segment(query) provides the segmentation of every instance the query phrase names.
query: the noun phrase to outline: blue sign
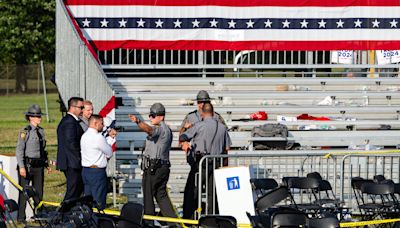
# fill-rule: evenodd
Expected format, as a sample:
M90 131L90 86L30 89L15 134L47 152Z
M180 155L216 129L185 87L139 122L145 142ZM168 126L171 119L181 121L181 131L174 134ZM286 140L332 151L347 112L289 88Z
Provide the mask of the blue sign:
M228 190L233 190L240 189L239 177L237 176L235 177L229 177L227 178L227 182Z

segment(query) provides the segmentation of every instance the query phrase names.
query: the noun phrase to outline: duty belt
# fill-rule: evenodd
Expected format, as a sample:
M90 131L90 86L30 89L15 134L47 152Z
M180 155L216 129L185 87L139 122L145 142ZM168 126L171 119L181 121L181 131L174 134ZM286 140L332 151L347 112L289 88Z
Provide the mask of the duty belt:
M159 164L162 165L170 165L170 161L168 160L159 160Z

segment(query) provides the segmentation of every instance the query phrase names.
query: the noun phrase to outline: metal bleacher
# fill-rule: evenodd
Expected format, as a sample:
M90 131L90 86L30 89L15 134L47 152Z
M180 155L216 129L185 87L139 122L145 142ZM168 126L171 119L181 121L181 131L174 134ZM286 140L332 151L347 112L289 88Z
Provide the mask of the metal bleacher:
M177 146L177 135L178 129L185 115L197 107L192 100L199 90L207 90L214 99L215 110L221 114L228 125L233 143L231 153L247 152L255 138L251 137L251 128L266 123L277 123L277 116L295 117L304 113L315 116L330 117L331 121L309 121L283 122L289 129L289 139L301 144L297 149L306 151L322 149L327 147L334 149L364 144L365 141L382 148L393 148L397 146L400 135L399 62L380 66L370 50L354 50L352 64L337 64L338 61L332 61L331 51L298 51L294 50L280 51L231 51L217 50L203 51L181 50L141 50L119 49L100 51L95 55L82 40L62 1L58 0L56 10L56 47L56 82L61 97L64 103L72 96L80 96L92 101L97 114L115 94L117 102L115 115L116 125L120 128L117 138L116 164L120 193L127 194L129 201L141 201L141 176L138 157L144 145L145 134L138 130L137 126L129 121L128 114L137 114L147 121L147 116L151 103L160 102L166 106L167 112L166 122L170 125L174 135L173 147L170 153L172 163L170 180L168 184L174 204L179 207L183 198L183 189L189 167L186 163L185 155ZM268 121L246 121L248 115L258 111L265 111L268 115ZM256 151L261 154L269 151ZM115 176L114 169L110 176Z
M128 120L128 114L139 114L146 122L149 108L153 102L161 102L166 106L167 112L166 121L173 131L174 135L173 148L171 155L172 166L169 184L173 201L178 206L182 203L184 186L189 167L186 162L184 153L179 150L177 141L179 127L185 115L198 107L192 100L200 89L207 90L214 99L215 109L226 121L233 142L232 152L245 149L253 149L252 145L253 141L269 139L251 138L251 129L256 126L268 123L277 123L277 115L283 116L294 117L304 113L315 116L331 117L331 121L317 121L305 120L290 122L279 122L287 125L289 130L288 140L300 143L301 147L296 149L346 148L352 145L362 145L368 140L370 144L382 148L392 148L397 146L400 135L400 101L399 97L400 81L396 78L329 78L325 77L309 78L266 78L256 77L250 78L212 77L188 78L176 77L169 78L129 77L109 77L108 80L111 85L120 104L116 111L117 124L122 130L117 137L117 158L120 172L125 174L126 179L121 180L120 184L122 193L128 194L130 200L138 200L140 196L140 170L137 160L143 146L146 135L138 129L136 125ZM253 121L245 119L249 114L258 111L265 111L268 115L268 121ZM318 104L328 97L332 100L330 104Z

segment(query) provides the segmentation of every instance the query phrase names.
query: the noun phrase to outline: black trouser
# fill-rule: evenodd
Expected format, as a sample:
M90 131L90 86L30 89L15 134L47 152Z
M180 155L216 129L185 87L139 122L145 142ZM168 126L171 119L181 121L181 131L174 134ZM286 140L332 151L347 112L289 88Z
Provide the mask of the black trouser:
M64 201L69 199L78 198L82 196L84 188L84 186L81 173L83 169L76 169L68 167L67 170L63 171L66 178L66 191L64 199Z
M198 207L198 189L196 181L196 174L199 173L198 168L200 159L198 158L196 163L192 164L187 180L185 187L184 193L183 208L183 219L193 219L194 212ZM202 189L204 189L207 180L207 206L206 210L208 214L218 213L218 204L215 192L215 211L213 211L213 207L214 185L214 174L213 176L214 170L213 161L208 161L208 169L206 174L206 167L205 162L203 162L202 173Z
M173 207L168 195L166 187L169 178L170 170L169 165L160 165L152 175L150 169L145 169L144 171L142 183L143 192L144 212L147 215L155 215L155 209L154 198L155 198L160 208L162 215L166 217L172 217L176 218L177 215Z
M23 187L30 184L31 180L32 181L32 185L37 192L40 200L44 199L43 198L43 192L44 174L44 170L43 166L38 168L30 168L28 173L28 169L26 169L26 178L20 176L19 169L18 170L18 175L19 185ZM18 217L17 219L21 221L25 221L26 217L25 213L27 200L25 196L21 190L19 193L18 203L19 207L18 213Z

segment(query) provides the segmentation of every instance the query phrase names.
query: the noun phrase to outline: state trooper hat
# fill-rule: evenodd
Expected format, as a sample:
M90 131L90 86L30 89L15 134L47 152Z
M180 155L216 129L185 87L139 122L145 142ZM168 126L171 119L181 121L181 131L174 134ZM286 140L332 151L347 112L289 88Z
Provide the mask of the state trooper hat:
M203 90L200 90L197 95L196 100L196 101L201 102L206 102L211 100L211 99L207 91Z
M165 107L160 103L155 103L151 106L150 110L150 114L161 115L165 115Z
M24 113L26 114L24 115L29 116L39 117L46 113L42 113L41 110L40 106L36 104L33 104L33 105L29 107L27 112Z

